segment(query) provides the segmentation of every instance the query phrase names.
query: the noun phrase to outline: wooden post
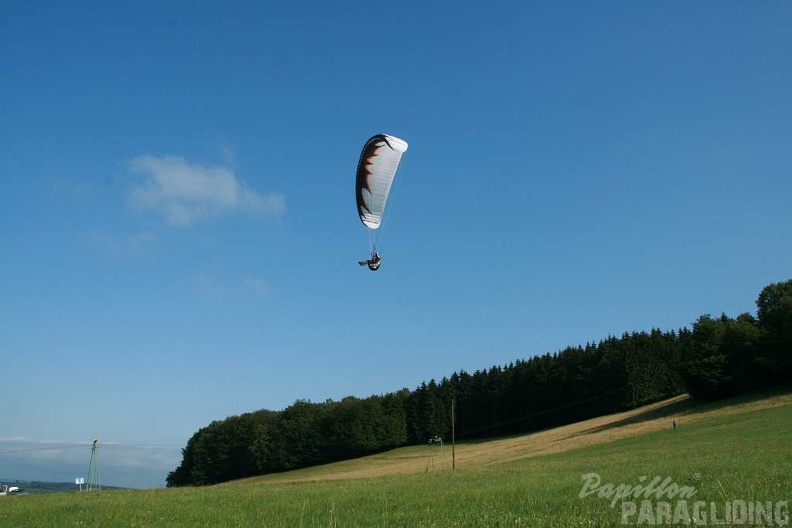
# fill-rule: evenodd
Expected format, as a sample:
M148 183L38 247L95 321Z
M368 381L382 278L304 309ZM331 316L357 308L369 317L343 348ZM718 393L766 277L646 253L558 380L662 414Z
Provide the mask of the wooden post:
M451 414L452 430L452 470L455 469L455 398L452 398Z

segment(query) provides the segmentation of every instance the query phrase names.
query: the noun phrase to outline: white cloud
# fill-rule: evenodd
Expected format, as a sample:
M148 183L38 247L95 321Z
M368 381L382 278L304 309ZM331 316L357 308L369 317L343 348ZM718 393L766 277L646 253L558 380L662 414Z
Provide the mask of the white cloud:
M175 156L146 156L136 157L130 164L130 171L146 175L145 180L130 192L130 202L138 208L158 211L169 225L185 227L204 219L224 213L241 212L263 216L276 216L285 213L285 199L280 193L262 194L248 187L236 177L232 169L225 167L207 167L188 163L184 158Z

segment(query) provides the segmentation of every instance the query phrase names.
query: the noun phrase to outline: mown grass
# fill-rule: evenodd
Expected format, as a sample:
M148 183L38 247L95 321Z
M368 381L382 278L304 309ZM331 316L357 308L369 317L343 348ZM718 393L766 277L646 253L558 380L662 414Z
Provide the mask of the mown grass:
M621 523L620 507L611 508L610 499L593 496L579 498L585 473L597 472L603 483L638 484L640 476L671 478L676 484L696 487L696 501L779 501L792 499L792 405L788 396L781 405L752 406L750 412L724 413L684 425L677 432L667 429L570 451L501 463L491 463L448 470L371 478L298 482L253 483L197 488L34 495L0 499L0 526L37 527L83 526L119 526L130 527L173 526L360 527L543 526L615 526Z

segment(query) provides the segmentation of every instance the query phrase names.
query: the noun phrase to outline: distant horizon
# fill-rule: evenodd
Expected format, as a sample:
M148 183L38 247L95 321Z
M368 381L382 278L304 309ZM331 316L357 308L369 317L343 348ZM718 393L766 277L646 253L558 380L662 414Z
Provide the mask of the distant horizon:
M58 486L64 488L72 487L76 491L80 491L80 487L73 478L71 482L67 481L33 480L4 478L0 475L0 484L9 485L18 485L24 492L25 488L24 484L40 484ZM140 488L134 488L109 485L102 484L102 488L115 489L142 489ZM82 491L87 491L83 483Z
M47 447L46 443L19 439L12 440L0 438L0 469L3 475L16 475L15 480L64 483L74 482L75 478L88 477L91 444ZM165 446L142 447L110 444L103 445L100 438L100 474L102 486L133 488L138 489L164 487L168 472L173 470L181 459L181 447Z

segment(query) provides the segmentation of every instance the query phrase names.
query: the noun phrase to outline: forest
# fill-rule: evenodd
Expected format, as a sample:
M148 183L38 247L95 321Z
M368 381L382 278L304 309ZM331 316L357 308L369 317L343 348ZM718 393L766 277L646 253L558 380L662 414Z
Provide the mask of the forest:
M453 401L455 438L459 440L526 433L563 425L597 416L623 411L687 392L697 399L716 399L775 386L789 385L792 378L792 280L767 285L758 295L756 316L745 312L735 317L702 315L688 328L626 333L582 346L568 347L556 353L539 355L471 373L460 371L438 381L433 379L413 389L362 398L350 397L318 403L300 400L280 411L260 410L215 421L195 433L182 450L183 460L167 477L168 487L209 485L251 476L284 471L377 453L402 446L424 444L433 437L451 438Z

